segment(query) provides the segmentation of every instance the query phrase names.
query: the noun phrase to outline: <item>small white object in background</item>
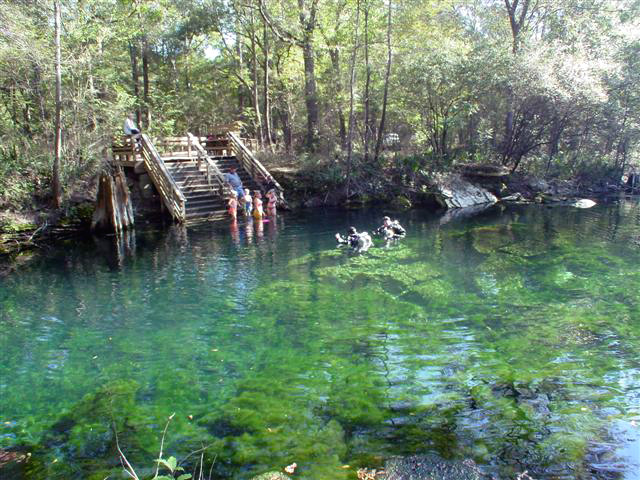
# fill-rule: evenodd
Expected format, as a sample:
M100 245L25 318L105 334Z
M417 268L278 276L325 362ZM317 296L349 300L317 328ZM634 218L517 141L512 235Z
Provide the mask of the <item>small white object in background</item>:
M590 208L596 205L596 202L593 201L589 199L580 199L573 203L573 206L577 208Z

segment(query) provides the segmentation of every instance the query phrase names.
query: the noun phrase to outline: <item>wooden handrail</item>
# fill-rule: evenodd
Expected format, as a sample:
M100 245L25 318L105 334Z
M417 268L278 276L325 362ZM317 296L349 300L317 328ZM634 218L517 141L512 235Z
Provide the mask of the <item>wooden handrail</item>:
M236 157L244 168L259 185L264 186L265 183L272 185L282 203L285 203L284 196L284 190L280 185L257 159L253 154L244 144L240 138L232 131L227 134Z
M219 195L225 195L230 193L225 181L224 176L214 161L209 156L200 142L199 138L188 132L187 133L187 137L189 141L189 146L195 148L197 156L198 166L202 160L206 163L207 177L207 181L210 187L213 188L211 180L213 179L220 189Z
M146 134L141 134L141 150L142 156L146 169L149 174L165 205L173 217L173 218L180 222L184 222L186 218L186 212L185 207L186 199L168 170L152 142Z
M136 161L136 154L138 151L137 145L135 139L127 135L121 136L113 136L111 149L112 149L113 158L118 164L133 165Z

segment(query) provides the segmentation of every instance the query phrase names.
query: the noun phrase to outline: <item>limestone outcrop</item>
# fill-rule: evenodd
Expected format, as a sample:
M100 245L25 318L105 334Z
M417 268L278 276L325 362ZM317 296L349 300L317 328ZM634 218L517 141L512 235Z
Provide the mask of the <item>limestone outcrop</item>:
M459 208L464 208L477 205L496 203L498 200L496 196L487 190L471 183L455 173L450 175L435 177L434 187L436 199L440 205L448 209Z

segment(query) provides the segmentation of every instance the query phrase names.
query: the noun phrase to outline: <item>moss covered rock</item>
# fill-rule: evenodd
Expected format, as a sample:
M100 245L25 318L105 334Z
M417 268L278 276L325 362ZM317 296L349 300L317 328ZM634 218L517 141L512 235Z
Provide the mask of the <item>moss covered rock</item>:
M410 209L412 206L411 201L406 197L402 195L398 195L392 199L391 205L393 209L399 210L403 210Z
M261 474L254 477L250 480L288 480L291 478L286 475L282 473L278 472L267 472L262 474Z
M387 462L385 469L386 474L383 478L387 480L408 480L419 479L442 480L479 480L483 477L473 461L469 460L460 461L452 460L445 460L434 455L418 455L420 456L402 457L394 458Z

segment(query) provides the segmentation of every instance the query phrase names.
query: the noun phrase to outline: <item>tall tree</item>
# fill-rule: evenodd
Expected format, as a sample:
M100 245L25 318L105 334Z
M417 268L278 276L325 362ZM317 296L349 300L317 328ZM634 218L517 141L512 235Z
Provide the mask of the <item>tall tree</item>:
M264 55L263 72L264 70L263 79L264 114L265 122L265 138L266 143L273 152L272 123L270 91L270 51L269 44L268 29L266 25L263 25L263 51Z
M392 0L387 0L388 7L387 16L387 31L386 33L387 57L384 84L384 89L382 106L382 110L375 148L374 159L375 163L377 164L382 144L385 126L387 108L389 80L391 71L392 55L391 38L392 16Z
M278 38L284 41L293 43L302 48L304 69L304 91L307 114L307 129L305 145L311 151L316 151L318 144L319 104L317 90L315 68L315 45L314 34L317 22L318 0L297 0L298 12L298 21L301 33L297 35L276 23L271 17L268 11L264 0L259 0L260 11L264 20Z
M351 58L350 72L349 91L350 96L349 101L349 116L347 140L347 157L346 162L347 166L346 183L346 197L349 198L350 194L352 167L353 144L354 116L354 90L356 79L356 60L359 47L359 37L358 35L360 15L360 0L356 0L356 16L354 24L354 32L353 36L354 40L353 48Z
M61 123L62 101L61 49L61 16L59 0L54 0L54 15L55 59L55 130L54 153L54 158L52 180L52 185L53 207L59 208L62 200L61 181L60 177L62 146L62 127Z
M369 19L370 9L369 0L364 0L364 45L365 67L365 86L363 100L364 119L363 126L364 161L368 163L369 157L369 144L371 135L370 116L370 96L371 74L371 67L369 55Z

